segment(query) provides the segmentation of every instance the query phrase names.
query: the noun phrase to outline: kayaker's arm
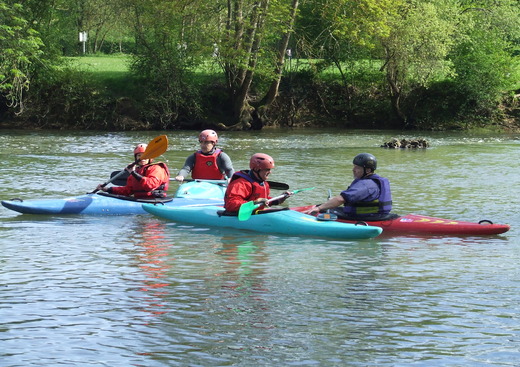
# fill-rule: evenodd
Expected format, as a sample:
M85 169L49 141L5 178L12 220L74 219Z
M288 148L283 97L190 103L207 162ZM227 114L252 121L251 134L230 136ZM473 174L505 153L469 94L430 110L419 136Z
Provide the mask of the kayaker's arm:
M292 195L293 195L293 193L289 191L287 191L283 193L284 196L276 200L271 201L269 204L269 206L277 205L281 205L286 199ZM267 199L264 200L268 201Z
M195 164L195 154L190 154L185 161L184 165L179 172L175 178L176 181L178 181L182 182L186 176L187 177L190 174Z
M230 179L235 171L233 167L232 162L229 156L224 152L222 152L217 158L217 164L221 172L223 171L226 177L226 179Z
M339 206L344 204L345 202L344 198L340 195L333 197L326 202L315 206L305 212L306 214L310 214L313 215L320 212L321 211L326 211L324 210L335 208Z

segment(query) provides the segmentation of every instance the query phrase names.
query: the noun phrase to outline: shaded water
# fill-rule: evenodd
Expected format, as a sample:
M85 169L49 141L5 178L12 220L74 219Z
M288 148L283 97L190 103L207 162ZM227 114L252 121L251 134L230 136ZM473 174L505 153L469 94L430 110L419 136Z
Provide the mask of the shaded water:
M321 130L273 131L255 133L232 132L221 134L220 145L228 152L237 169L246 168L250 154L261 150L272 155L277 163L270 179L288 183L293 188L318 187L289 199L291 207L325 201L329 188L336 194L351 181L351 159L355 154L366 151L377 155L380 174L391 179L396 213L411 212L454 219L475 221L486 219L513 225L505 235L477 237L383 237L361 241L333 241L193 227L164 221L147 215L104 217L18 215L0 206L0 366L250 366L254 365L391 366L515 366L520 358L520 288L519 253L520 135L423 133L433 146L421 151L381 149L378 145L399 133L385 132ZM0 185L0 199L23 198L63 197L88 192L131 161L131 147L164 132L130 133L25 132L5 131L0 135L2 167ZM196 146L196 132L168 132L170 148L163 158L175 173Z

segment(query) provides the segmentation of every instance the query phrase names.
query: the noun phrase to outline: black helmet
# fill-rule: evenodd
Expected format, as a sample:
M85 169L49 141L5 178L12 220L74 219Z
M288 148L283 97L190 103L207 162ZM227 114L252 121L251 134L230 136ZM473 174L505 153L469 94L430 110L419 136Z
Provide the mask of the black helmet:
M361 153L356 156L355 156L353 160L353 164L364 168L369 168L373 170L375 170L377 166L377 162L376 158L372 154L366 153Z

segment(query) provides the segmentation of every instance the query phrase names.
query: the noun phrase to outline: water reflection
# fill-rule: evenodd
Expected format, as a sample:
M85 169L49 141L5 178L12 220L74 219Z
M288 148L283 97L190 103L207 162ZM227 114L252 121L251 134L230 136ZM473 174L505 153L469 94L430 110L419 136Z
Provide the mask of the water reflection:
M265 312L268 308L268 304L262 295L270 291L265 287L265 269L269 261L269 257L265 250L265 242L261 240L252 240L242 241L231 236L224 236L221 240L222 247L217 252L223 259L223 272L215 275L222 279L221 289L230 302L226 305L227 310L239 314L252 314L258 311ZM256 318L248 322L260 327L263 322Z
M165 236L165 224L159 221L152 221L146 220L142 222L142 231L139 236L140 240L136 245L138 248L137 257L139 269L144 273L145 277L141 280L142 285L138 290L145 293L143 297L144 302L142 310L155 316L168 312L168 308L167 297L170 292L168 288L171 284L168 275L169 270L174 266L174 260L170 256L169 252L172 245Z

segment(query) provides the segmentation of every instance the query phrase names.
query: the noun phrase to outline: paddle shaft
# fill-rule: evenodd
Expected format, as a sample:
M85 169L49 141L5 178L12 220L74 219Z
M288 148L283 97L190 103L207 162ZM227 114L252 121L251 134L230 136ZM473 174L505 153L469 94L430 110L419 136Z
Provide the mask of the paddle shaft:
M266 201L265 205L278 200L289 197L296 194L300 192L314 189L314 187L310 188L300 189L298 189L291 192L290 194L286 193L270 199ZM265 204L257 204L256 203L256 208L252 209L254 210L259 207L263 205Z
M127 167L130 168L136 165L140 160L144 160L156 158L162 154L167 150L168 144L168 140L166 135L162 135L153 139L148 143L147 147L139 159L137 159ZM101 189L102 188L114 181L119 177L128 172L125 170L120 171L120 172L113 176L106 182L101 185ZM100 190L96 188L96 189L89 193L94 194Z
M114 185L119 186L126 186L126 181L128 177L128 172L124 170L122 171L113 171L111 175L111 181ZM216 180L194 179L186 179L182 182L206 182L221 185L227 184L227 180ZM280 190L289 190L289 185L285 183L278 182L272 181L268 181L271 189ZM173 178L170 178L170 181L177 181ZM183 183L178 181L176 182Z
M278 182L272 181L266 181L268 182L271 189L282 190L289 190L289 185L285 183ZM186 179L181 182L205 182L217 184L227 183L227 180L216 180L196 179ZM177 181L173 178L170 178L170 181Z
M101 188L105 187L107 185L112 182L116 181L118 178L122 176L126 173L129 173L125 170L123 170L121 171L115 175L114 175L107 181L101 185ZM138 163L137 159L136 161L129 165L128 167L132 167L134 166ZM97 188L91 192L90 193L90 194L94 194L99 191ZM125 181L126 183L126 178Z
M302 191L311 190L315 188L313 186L312 188L308 188L295 190L290 193L285 193L276 197L269 199L266 203L254 204L254 201L250 201L242 204L239 210L238 217L239 221L244 221L249 219L254 211L263 205L267 205L272 202L289 197Z

